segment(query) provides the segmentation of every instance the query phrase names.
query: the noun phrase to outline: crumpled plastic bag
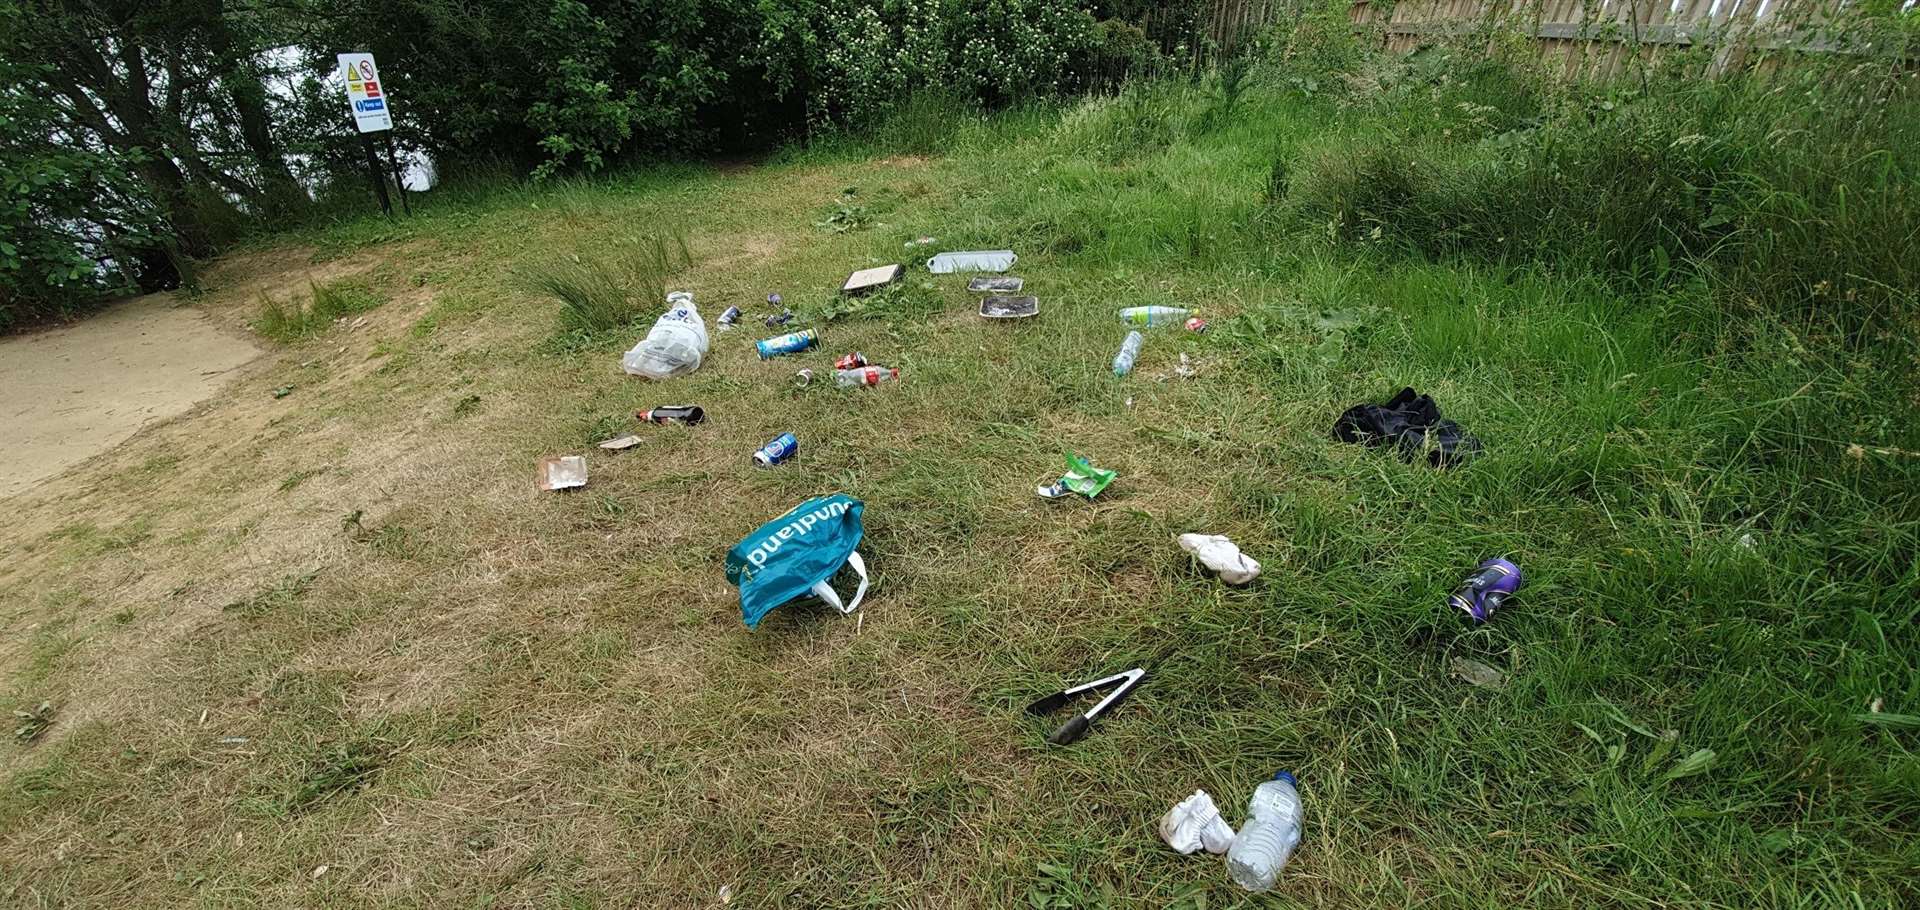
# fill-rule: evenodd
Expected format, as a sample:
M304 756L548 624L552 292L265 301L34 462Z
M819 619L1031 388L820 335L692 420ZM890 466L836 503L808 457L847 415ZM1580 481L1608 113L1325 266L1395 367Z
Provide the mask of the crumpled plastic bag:
M1245 555L1226 536L1189 533L1180 535L1177 539L1180 546L1200 560L1207 568L1217 573L1224 582L1236 585L1249 583L1261 573L1261 566L1257 561Z
M1235 831L1221 816L1210 795L1203 790L1196 790L1194 794L1174 806L1159 822L1159 835L1171 847L1183 855L1190 855L1203 848L1214 855L1226 854L1236 836Z

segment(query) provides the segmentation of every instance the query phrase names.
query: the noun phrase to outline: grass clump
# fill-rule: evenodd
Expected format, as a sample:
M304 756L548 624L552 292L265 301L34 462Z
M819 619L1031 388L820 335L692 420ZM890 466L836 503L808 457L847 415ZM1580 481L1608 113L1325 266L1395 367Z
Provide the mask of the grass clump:
M1304 222L1341 240L1390 244L1436 257L1466 256L1503 264L1540 263L1568 274L1594 272L1630 288L1674 287L1707 275L1729 300L1750 301L1784 313L1843 309L1864 319L1881 319L1910 302L1920 275L1920 109L1911 78L1837 70L1844 61L1808 60L1770 74L1695 79L1687 69L1652 74L1637 86L1548 83L1513 62L1475 60L1452 67L1412 64L1397 84L1372 101L1375 126L1320 140L1282 168L1289 178L1283 202Z
M368 286L357 282L342 280L323 285L309 282L310 294L305 304L295 300L283 303L263 293L254 327L262 335L281 344L291 343L326 328L340 318L374 309L383 302Z
M605 254L575 254L522 267L517 273L524 287L559 302L558 339L564 347L578 347L608 333L632 327L664 300L668 279L691 263L691 253L683 233L675 232L653 234L621 243Z

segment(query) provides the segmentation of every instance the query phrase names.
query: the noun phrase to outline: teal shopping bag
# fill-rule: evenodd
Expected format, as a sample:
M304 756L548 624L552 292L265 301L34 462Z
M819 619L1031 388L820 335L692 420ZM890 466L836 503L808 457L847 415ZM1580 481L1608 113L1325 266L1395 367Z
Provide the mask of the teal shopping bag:
M839 493L808 500L778 518L764 524L729 550L726 561L726 579L739 589L743 621L753 629L768 612L788 602L809 595L819 597L845 614L858 609L867 587L865 564L856 550L863 536L862 520L863 502ZM844 602L828 583L842 567L851 565L860 578L854 597Z

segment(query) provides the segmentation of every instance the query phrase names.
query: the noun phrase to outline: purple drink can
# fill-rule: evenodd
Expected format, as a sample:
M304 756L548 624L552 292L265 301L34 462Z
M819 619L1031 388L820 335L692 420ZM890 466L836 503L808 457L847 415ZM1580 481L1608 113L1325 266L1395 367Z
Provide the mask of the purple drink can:
M797 436L789 432L780 435L755 452L752 457L760 467L770 467L785 461L794 455L798 448Z
M761 340L756 342L756 349L761 359L769 359L775 356L803 352L815 346L819 341L817 332L811 329L796 332Z
M1491 558L1482 562L1479 566L1448 599L1449 606L1464 612L1476 623L1484 623L1523 584L1523 576L1519 567L1506 559Z

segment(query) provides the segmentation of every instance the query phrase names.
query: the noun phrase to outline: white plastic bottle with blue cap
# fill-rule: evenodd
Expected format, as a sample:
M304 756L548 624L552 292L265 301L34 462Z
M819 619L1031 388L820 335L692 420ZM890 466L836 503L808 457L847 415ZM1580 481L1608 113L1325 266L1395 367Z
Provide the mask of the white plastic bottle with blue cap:
M1270 780L1257 787L1249 803L1249 819L1233 842L1226 856L1230 878L1240 886L1254 892L1264 892L1271 889L1301 838L1302 806L1293 775L1281 770Z

